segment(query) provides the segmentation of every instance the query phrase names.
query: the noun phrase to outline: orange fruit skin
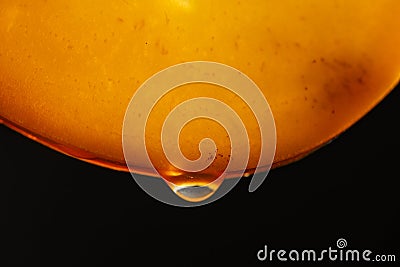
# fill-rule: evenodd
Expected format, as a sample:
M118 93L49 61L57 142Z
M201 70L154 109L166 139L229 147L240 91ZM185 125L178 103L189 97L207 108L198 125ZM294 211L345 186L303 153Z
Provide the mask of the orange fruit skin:
M179 63L191 61L214 61L229 65L245 73L260 87L272 109L277 129L277 145L274 166L279 166L303 157L344 131L369 111L394 88L400 77L400 21L397 16L400 12L399 1L257 1L234 2L225 0L217 1L162 0L156 1L97 1L95 5L89 1L39 1L3 0L0 4L0 118L3 123L21 133L56 150L92 163L119 170L126 170L121 141L122 127L125 111L132 96L143 82L158 71ZM247 172L251 173L256 165L258 144L256 127L250 124L250 140L255 157L250 157ZM186 131L193 143L187 143L188 148L197 147L197 141L205 134L198 131ZM183 99L197 96L200 90L189 90L173 99L177 103ZM222 93L214 96L224 98L239 110L241 106ZM222 145L221 153L226 155L230 147ZM148 143L158 143L157 137L150 137ZM160 107L163 115L170 107ZM137 173L147 173L138 166Z

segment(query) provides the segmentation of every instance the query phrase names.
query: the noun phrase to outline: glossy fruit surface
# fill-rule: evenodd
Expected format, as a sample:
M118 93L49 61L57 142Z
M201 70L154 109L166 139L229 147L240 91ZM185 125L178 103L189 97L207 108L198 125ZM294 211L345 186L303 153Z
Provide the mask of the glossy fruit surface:
M215 61L234 67L249 76L263 92L271 107L276 122L277 134L276 166L300 158L344 131L379 102L398 82L400 74L400 1L389 1L213 1L209 0L107 1L39 1L3 0L0 4L0 116L5 124L36 140L62 152L99 165L122 170L126 169L122 148L122 124L129 101L140 85L155 73L175 64L192 61ZM224 100L238 111L243 107L234 96L210 86L185 86L184 91L172 93L155 114L149 132L158 133L159 127L154 122L162 120L173 106L186 99L206 95ZM181 132L186 141L182 148L183 153L195 159L198 141L204 138L204 132L199 130L210 126L209 122L200 122ZM250 173L256 164L259 139L256 127L248 120L252 153L247 167ZM228 156L228 146L221 129L212 134L223 158ZM159 134L150 134L147 141L149 149L156 161L159 154ZM163 158L158 161L160 170L168 171Z

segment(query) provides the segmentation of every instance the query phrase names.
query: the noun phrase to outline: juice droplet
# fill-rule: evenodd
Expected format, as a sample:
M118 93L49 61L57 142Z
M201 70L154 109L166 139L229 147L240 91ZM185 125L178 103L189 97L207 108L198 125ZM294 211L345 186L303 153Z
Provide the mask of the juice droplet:
M163 178L174 193L181 198L187 201L194 202L198 202L203 201L211 197L218 189L223 182L223 178L218 176L213 176L209 174L200 173L192 174L184 173L176 176L169 176L163 175Z
M176 187L175 189L175 193L182 198L189 201L199 201L209 197L214 191L209 187L207 186L188 186L186 187Z

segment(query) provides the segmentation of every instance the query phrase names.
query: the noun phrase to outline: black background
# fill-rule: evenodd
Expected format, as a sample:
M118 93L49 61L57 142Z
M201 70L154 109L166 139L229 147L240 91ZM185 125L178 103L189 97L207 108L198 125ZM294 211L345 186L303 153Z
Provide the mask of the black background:
M139 188L129 174L98 167L63 155L26 138L0 125L0 163L2 169L0 183L0 245L0 263L10 263L31 265L35 263L72 266L79 263L112 265L124 263L135 266L152 265L159 263L189 266L199 263L206 266L224 265L239 263L243 266L258 265L281 266L280 262L270 263L257 261L256 252L266 244L272 249L324 249L335 246L337 238L346 238L349 249L369 249L378 254L394 254L400 262L399 246L399 176L398 172L400 144L398 122L400 95L399 86L362 119L331 143L297 163L273 170L260 188L253 193L247 193L248 179L243 179L229 194L212 204L195 208L183 208L168 206L152 198Z

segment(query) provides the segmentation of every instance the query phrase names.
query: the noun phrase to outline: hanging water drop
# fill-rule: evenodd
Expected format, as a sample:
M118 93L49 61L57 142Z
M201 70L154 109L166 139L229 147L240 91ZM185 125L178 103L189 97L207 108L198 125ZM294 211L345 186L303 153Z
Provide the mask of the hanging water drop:
M207 174L197 173L199 174L183 174L176 176L164 177L164 180L175 194L184 200L191 202L200 202L205 200L211 197L219 188L223 181L223 177L214 176Z

